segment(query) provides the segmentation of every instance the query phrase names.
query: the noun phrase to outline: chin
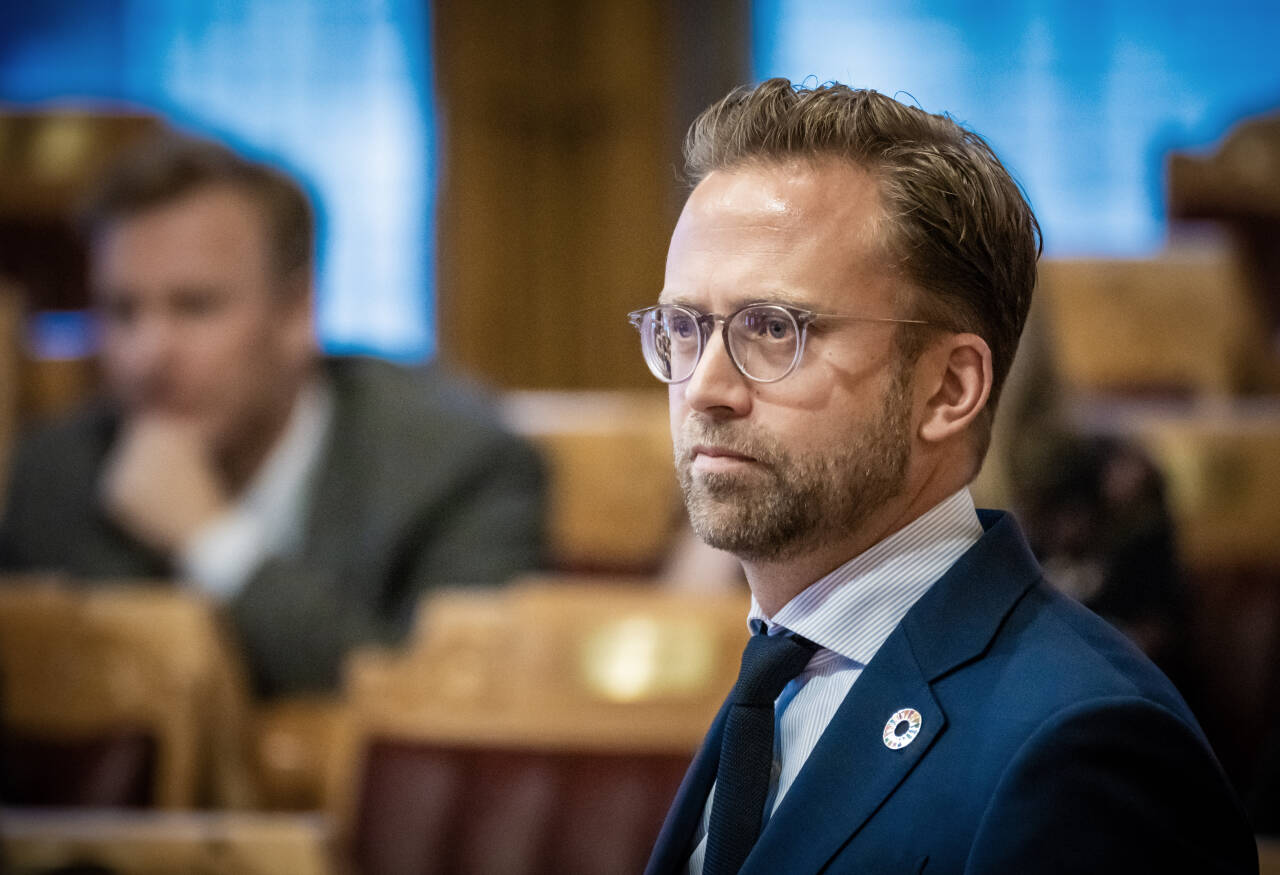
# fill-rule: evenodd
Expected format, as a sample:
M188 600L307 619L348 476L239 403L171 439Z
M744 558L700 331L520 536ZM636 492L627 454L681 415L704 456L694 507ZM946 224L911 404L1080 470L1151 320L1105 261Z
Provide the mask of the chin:
M753 535L740 529L709 526L700 527L695 525L694 530L701 540L710 547L729 553L744 562L772 562L788 560L804 553L804 540L756 540Z
M722 501L702 496L687 496L686 505L692 529L699 538L710 547L728 552L744 561L760 561L784 559L802 552L802 545L809 542L809 521L792 517L780 518L775 514L761 514L756 504L739 501Z

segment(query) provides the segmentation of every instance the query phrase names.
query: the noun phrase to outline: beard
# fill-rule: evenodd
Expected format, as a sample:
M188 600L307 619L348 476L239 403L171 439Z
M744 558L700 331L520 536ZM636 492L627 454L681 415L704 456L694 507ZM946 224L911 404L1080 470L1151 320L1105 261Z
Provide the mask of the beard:
M903 491L910 454L910 393L911 369L899 364L875 414L865 423L855 424L845 441L827 449L796 453L787 450L774 436L736 421L720 422L698 415L687 417L675 446L677 474L692 527L706 544L733 554L743 561L777 561L800 555L834 535L843 535L863 522L877 508ZM692 472L692 449L699 444L715 445L755 459L754 470L741 472Z

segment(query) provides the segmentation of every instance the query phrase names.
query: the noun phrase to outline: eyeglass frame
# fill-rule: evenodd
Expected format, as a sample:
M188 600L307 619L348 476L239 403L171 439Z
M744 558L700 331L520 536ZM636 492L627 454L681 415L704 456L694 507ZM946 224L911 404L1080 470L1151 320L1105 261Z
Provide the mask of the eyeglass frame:
M677 385L691 379L701 361L716 323L721 323L722 344L735 368L741 375L754 382L768 384L782 381L795 370L803 356L809 325L820 319L835 319L876 323L930 326L939 323L923 320L822 313L778 302L758 301L745 304L727 315L703 313L684 304L657 304L627 313L629 322L641 333L645 315L660 309L676 309L690 315L698 327L698 347L689 374L678 380L667 380L656 372L644 355L646 365L656 378L668 385ZM771 379L761 379L748 374L739 363L729 341L728 324L743 311L758 307L771 307L785 312L796 327L798 338L794 358L781 375Z

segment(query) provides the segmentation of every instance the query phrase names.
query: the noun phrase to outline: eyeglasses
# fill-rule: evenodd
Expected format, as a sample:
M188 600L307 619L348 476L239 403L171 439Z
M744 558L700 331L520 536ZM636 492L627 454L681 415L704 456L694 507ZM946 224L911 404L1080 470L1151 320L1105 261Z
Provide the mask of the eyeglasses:
M643 355L650 370L660 381L679 384L691 377L706 347L711 333L717 323L723 323L722 338L731 359L740 372L753 381L769 383L781 380L793 371L801 359L809 325L819 319L837 319L896 324L929 325L926 321L824 314L775 303L752 303L726 316L703 314L691 308L678 305L658 305L630 312L627 318L640 332Z

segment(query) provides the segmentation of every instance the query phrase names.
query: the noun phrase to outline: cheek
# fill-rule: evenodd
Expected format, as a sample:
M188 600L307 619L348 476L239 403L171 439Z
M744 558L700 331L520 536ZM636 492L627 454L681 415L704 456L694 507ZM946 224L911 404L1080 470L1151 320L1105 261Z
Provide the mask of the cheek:
M264 319L247 314L234 314L202 329L196 348L206 365L223 370L227 373L250 370L261 367L260 363L269 362L274 348L268 324Z
M253 404L250 400L271 369L265 365L268 350L263 336L251 323L236 319L218 319L206 324L192 326L180 352L176 357L173 379L195 398L208 416L216 420L238 419L242 409Z
M109 344L104 340L101 345L98 359L104 385L108 393L116 399L128 400L141 390L139 384L145 372L135 357L129 355L128 347L117 344Z
M673 438L678 437L688 410L685 400L684 384L673 384L668 386L668 401L670 425Z
M138 345L131 343L127 334L121 330L102 328L99 335L99 360L106 377L110 379L126 374L137 367L137 355Z

